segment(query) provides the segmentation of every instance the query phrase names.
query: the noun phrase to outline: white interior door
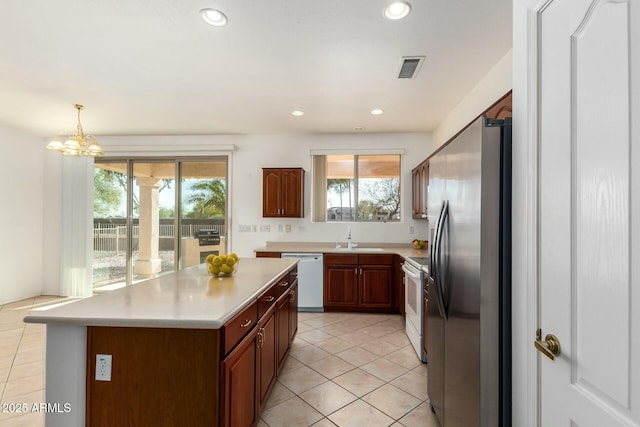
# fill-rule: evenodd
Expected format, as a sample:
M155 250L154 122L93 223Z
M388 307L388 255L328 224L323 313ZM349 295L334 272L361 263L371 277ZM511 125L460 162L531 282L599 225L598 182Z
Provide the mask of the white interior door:
M538 359L540 378L540 402L539 425L544 426L640 426L640 75L640 2L636 0L549 0L535 11L537 34L537 101L539 162L538 177L539 202L538 235L539 325L543 335L556 334L561 346L560 356L553 361L541 354Z

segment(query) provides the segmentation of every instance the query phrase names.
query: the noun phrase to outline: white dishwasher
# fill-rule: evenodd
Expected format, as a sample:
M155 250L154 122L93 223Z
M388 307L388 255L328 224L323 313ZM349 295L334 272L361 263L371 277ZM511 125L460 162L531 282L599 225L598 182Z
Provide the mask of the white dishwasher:
M323 253L282 253L281 258L293 258L298 259L298 311L323 311Z

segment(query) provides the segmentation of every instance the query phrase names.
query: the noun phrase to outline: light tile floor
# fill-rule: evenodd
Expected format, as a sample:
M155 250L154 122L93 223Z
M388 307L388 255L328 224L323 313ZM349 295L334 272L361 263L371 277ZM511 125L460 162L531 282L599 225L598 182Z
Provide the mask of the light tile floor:
M298 332L282 372L275 384L260 418L259 427L352 426L403 426L440 427L431 411L427 393L427 365L420 362L405 335L403 319L398 315L347 313L300 313ZM0 309L0 425L4 427L21 426L44 426L44 413L35 411L44 400L45 346L45 329L43 325L25 324L22 320L31 310L59 303L61 298L41 296L3 305Z
M310 426L324 427L373 426L439 427L439 423L431 411L427 391L427 365L420 362L404 333L404 319L398 315L347 313L300 313L298 331L287 360L261 415L259 427Z

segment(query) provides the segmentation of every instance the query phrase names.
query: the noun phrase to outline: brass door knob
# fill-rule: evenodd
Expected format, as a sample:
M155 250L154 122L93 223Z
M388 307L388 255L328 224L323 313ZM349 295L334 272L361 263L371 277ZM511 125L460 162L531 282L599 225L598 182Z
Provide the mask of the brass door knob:
M561 354L561 348L560 343L558 339L555 335L551 334L547 334L544 340L541 339L542 335L541 329L538 329L536 332L535 348L543 354L552 360L556 360L554 359Z

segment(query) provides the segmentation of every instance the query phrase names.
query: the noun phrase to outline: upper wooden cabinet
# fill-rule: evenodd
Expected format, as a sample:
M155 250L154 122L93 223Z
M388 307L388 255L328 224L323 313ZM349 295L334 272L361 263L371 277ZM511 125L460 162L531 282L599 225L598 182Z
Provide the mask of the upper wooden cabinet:
M263 168L263 217L295 217L299 218L304 217L304 169L300 168Z
M428 160L426 160L412 170L412 219L427 219L427 194L429 170L429 164Z

